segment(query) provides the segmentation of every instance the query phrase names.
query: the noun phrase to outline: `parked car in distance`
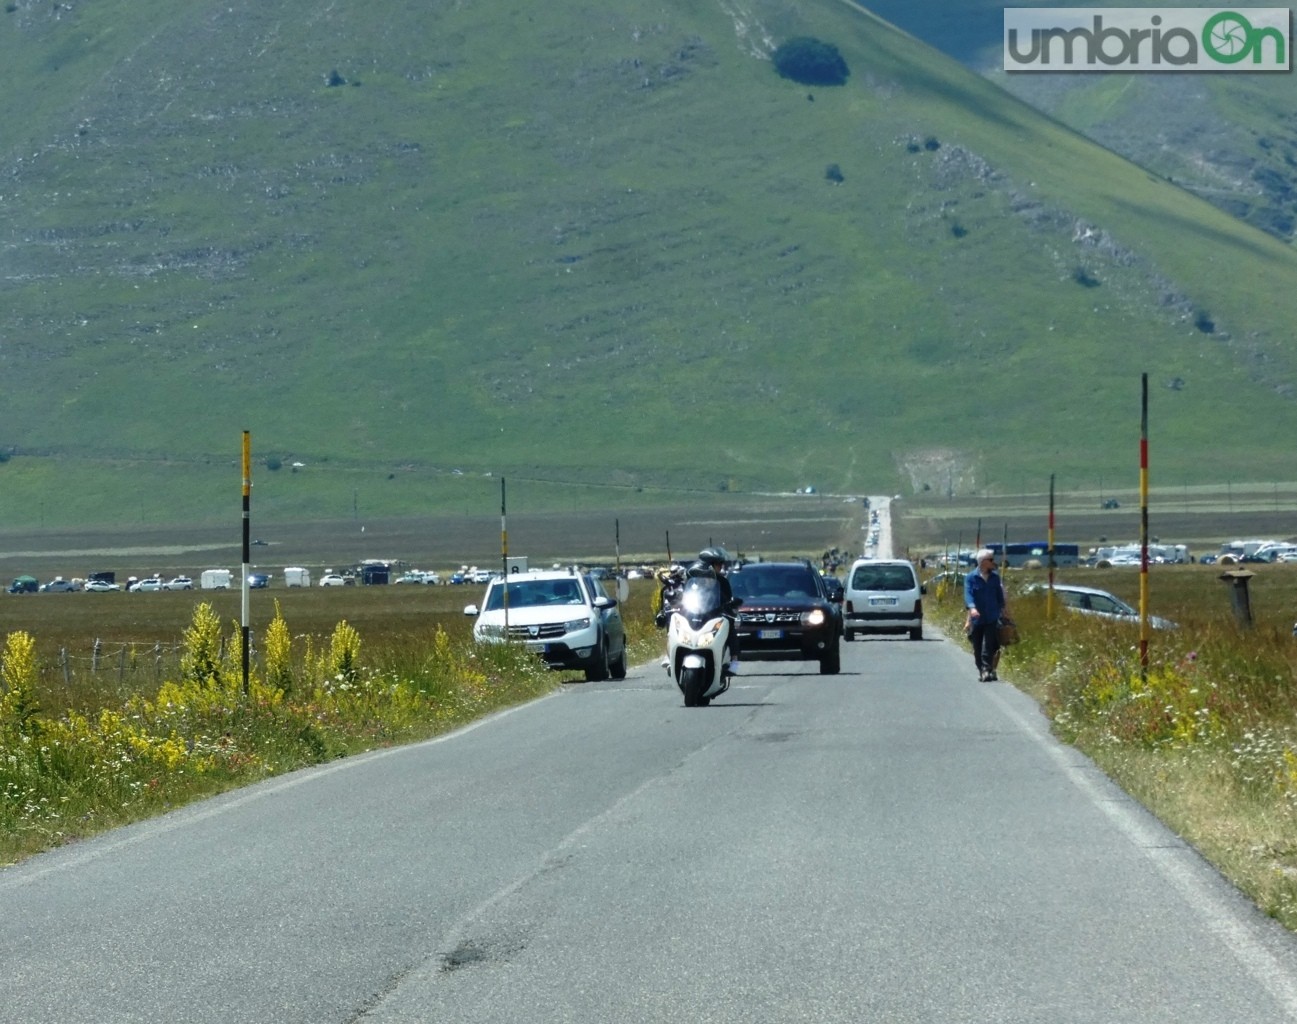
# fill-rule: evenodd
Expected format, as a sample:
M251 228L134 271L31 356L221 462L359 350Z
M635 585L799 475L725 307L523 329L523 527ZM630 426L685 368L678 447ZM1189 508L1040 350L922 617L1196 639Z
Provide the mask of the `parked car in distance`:
M404 573L392 582L396 584L407 584L438 585L441 581L439 574L434 571L411 570Z
M342 575L335 573L326 573L320 577L318 584L320 587L343 586L347 583Z
M743 601L736 614L740 663L749 660L818 660L821 674L840 673L840 638L842 630L840 607L829 598L822 575L808 564L799 562L761 562L745 564L728 574L734 597Z
M137 580L128 586L128 592L160 592L166 588L164 581L159 577L153 576Z
M919 582L912 562L900 559L866 559L855 560L847 577L843 615L846 639L851 642L858 633L907 633L911 640L923 640L923 611L922 598L927 588Z
M261 589L268 588L270 584L270 575L265 573L250 573L248 576L248 585L250 589Z
M550 669L583 671L587 682L626 678L627 658L625 629L615 599L609 597L599 582L590 575L558 570L514 575L507 579L498 576L488 583L481 608L470 603L464 614L478 616L472 630L476 641L497 644L507 639L524 643L528 649L539 655Z
M88 579L82 588L87 592L111 592L120 591L120 585L101 579Z
M34 577L27 575L24 575L14 578L7 591L10 594L35 593L39 592L39 581Z
M1079 613L1115 621L1137 624L1139 620L1139 611L1111 593L1092 587L1071 584L1055 583L1053 587L1055 597L1068 609ZM1178 628L1178 624L1162 617L1150 615L1149 621L1152 628L1160 630L1170 630ZM1025 590L1026 594L1045 594L1049 588L1048 584L1033 584Z
M165 584L165 589L170 590L193 590L193 583L190 577L183 575L178 575Z
M81 584L61 577L55 577L54 579L40 586L39 591L44 593L53 592L74 592L81 589Z

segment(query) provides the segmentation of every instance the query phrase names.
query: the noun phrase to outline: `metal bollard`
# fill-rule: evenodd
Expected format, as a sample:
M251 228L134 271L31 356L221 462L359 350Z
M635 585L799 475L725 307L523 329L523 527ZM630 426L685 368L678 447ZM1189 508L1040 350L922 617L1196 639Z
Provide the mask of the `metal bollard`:
M1240 569L1225 572L1218 578L1231 584L1231 603L1236 620L1241 628L1250 629L1253 624L1248 586L1248 581L1256 575L1251 571Z

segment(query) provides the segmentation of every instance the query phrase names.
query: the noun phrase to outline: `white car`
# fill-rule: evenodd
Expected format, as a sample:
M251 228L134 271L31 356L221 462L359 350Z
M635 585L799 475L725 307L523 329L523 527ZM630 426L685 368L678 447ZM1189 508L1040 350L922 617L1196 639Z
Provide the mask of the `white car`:
M1139 623L1139 614L1137 610L1111 593L1095 588L1079 585L1055 583L1053 588L1056 599L1069 609L1080 613L1110 620L1135 624ZM1171 630L1178 628L1178 623L1150 614L1149 621L1152 629ZM1032 585L1026 592L1044 594L1048 591L1048 584Z
M88 592L111 592L120 591L120 587L118 584L99 579L87 579L83 585L83 589Z
M336 573L328 573L321 576L318 583L319 587L344 586L346 582L345 578L341 575Z
M165 589L165 583L160 577L154 576L139 580L129 585L128 591L133 592L160 592Z
M587 682L626 678L627 654L624 626L615 600L607 596L600 583L590 575L559 570L509 576L506 590L504 577L496 577L488 584L481 610L475 605L466 606L464 614L478 616L473 628L475 641L499 644L507 639L523 642L528 649L540 655L551 670L583 670Z
M193 585L192 580L189 576L180 575L173 578L164 585L167 590L193 590Z

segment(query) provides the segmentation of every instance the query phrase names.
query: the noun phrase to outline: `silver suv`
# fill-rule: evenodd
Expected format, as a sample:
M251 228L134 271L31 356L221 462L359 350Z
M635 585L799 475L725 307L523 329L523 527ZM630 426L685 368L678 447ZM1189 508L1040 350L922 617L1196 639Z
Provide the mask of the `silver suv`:
M476 604L465 607L465 614L477 616L472 633L479 642L519 641L541 656L551 670L583 670L587 681L622 679L628 674L625 632L616 601L605 593L599 581L588 574L565 571L547 571L510 575L507 581L499 576L489 583L480 610Z

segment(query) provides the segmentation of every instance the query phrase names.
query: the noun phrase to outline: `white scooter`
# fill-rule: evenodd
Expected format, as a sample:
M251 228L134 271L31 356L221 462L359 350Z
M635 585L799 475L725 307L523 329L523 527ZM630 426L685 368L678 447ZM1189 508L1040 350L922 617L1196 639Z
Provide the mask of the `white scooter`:
M683 696L685 707L706 707L713 698L729 689L731 676L729 663L732 656L732 621L726 613L735 610L723 608L721 587L715 578L695 577L686 580L678 602L671 611L668 623L667 671L673 677Z

